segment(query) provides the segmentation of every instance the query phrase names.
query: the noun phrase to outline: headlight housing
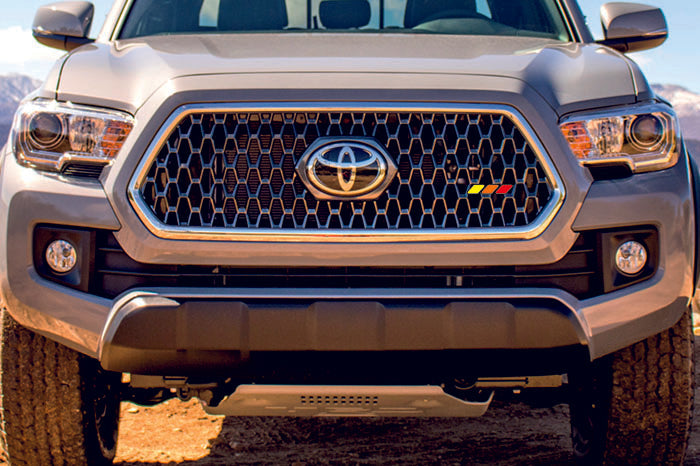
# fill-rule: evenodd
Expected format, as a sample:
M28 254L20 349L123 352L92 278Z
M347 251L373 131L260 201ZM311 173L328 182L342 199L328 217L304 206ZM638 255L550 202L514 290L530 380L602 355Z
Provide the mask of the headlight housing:
M675 165L678 159L681 144L678 119L673 111L667 106L660 104L649 104L632 109L628 107L616 111L580 114L566 118L560 123L560 128L577 159L583 166L600 165L626 165L635 173L654 171L669 168Z
M21 164L44 170L61 171L67 164L72 163L103 166L109 164L118 153L134 125L133 117L125 113L45 100L37 100L22 105L17 111L13 125L13 138L16 157Z

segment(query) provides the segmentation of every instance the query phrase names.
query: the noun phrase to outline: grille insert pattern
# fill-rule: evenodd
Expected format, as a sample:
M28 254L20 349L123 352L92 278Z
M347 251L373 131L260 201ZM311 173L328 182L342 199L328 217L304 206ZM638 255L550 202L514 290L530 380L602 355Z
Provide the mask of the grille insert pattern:
M528 226L534 222L552 199L555 188L528 138L508 114L497 112L379 112L347 111L213 112L186 113L172 129L144 171L145 175L138 183L138 194L155 217L165 226L236 229L352 230L473 229ZM398 167L398 174L383 194L373 201L328 201L315 199L296 174L295 166L306 150L318 137L371 137L386 148Z

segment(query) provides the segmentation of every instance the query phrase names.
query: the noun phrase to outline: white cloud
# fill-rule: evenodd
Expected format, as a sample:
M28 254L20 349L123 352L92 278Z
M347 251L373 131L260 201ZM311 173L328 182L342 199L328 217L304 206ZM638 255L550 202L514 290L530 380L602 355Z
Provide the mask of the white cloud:
M651 66L654 60L647 54L643 52L633 53L627 55L631 58L640 66L644 68L647 68Z
M0 30L0 43L5 44L0 55L0 73L18 73L27 74L39 78L44 78L55 61L65 52L58 50L49 48L40 44L33 38L31 30L23 28L19 26L11 26Z

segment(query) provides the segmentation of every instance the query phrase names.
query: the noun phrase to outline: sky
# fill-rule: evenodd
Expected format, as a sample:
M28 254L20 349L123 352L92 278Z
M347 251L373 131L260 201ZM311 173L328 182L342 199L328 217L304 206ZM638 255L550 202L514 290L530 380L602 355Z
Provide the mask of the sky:
M650 0L646 2L662 8L669 24L670 37L665 44L657 49L630 55L640 64L649 80L654 83L678 84L700 94L700 9L700 1L692 0ZM0 42L3 46L0 52L0 74L15 73L27 74L39 79L44 79L54 60L61 56L62 52L42 46L35 42L31 35L31 26L36 9L43 4L50 3L51 0L0 0ZM579 0L593 34L598 38L603 37L600 25L599 8L605 2L600 0ZM95 17L91 36L95 36L99 30L113 0L94 0L95 8Z

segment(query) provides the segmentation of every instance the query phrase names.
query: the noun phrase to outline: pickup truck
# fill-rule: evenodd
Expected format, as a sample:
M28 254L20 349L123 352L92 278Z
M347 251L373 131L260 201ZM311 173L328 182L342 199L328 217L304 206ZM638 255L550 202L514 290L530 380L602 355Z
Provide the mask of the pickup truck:
M478 417L495 397L570 404L573 456L583 464L682 464L687 445L693 411L693 334L690 305L698 279L698 173L685 148L674 109L653 92L637 64L624 54L660 46L669 34L663 12L651 6L615 2L601 6L604 39L594 40L574 0L116 0L97 38L89 38L94 6L80 1L52 3L37 10L32 32L40 43L66 51L38 90L22 101L0 160L0 244L2 445L9 464L109 464L115 456L120 401L151 405L173 398L199 398L210 414L234 416L379 416Z

